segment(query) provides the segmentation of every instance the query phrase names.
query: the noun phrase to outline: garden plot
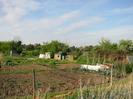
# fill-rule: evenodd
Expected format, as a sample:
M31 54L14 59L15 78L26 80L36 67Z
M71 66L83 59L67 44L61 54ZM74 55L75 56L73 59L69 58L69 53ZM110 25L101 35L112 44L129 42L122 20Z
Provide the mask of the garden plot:
M53 69L46 67L48 66L34 65L29 65L25 66L21 66L7 67L2 67L0 71L0 95L1 97L14 96L20 96L31 95L32 93L32 69L34 68L36 72L36 90L40 90L41 93L43 93L49 88L48 92L59 92L76 89L77 88L79 88L79 79L82 79L83 86L100 84L104 81L105 81L104 77L101 75L100 75L93 73L88 73L71 71L65 70L66 68L66 64L63 68L63 71L62 69ZM61 66L59 67L61 68Z

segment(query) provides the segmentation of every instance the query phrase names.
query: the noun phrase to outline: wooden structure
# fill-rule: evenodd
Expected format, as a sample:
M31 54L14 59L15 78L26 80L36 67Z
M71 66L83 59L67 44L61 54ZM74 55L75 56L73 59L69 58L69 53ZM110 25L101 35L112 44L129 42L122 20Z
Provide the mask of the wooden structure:
M66 60L71 61L73 61L74 60L74 56L72 55L66 55Z
M54 59L57 60L65 60L65 56L67 56L61 52L54 54Z

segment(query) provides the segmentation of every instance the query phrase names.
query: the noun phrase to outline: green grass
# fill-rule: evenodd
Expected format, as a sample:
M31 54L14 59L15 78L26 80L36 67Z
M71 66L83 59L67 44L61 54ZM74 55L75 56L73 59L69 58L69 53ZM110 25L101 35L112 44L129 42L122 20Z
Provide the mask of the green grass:
M4 66L11 66L22 65L33 64L46 65L44 66L49 65L55 66L59 64L65 64L70 63L70 62L66 60L62 60L58 61L60 60L48 59L44 59L34 58L36 57L32 58L20 57L4 57L3 67Z

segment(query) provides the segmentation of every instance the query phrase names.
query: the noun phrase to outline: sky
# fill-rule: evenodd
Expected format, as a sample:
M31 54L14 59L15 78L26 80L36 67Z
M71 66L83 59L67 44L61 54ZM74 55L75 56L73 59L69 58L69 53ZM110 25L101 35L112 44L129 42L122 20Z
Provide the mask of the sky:
M103 38L109 39L112 42L117 42L122 39L128 39L133 40L133 0L0 0L0 41L11 40L15 38L19 38L22 42L27 44L32 43L41 43L53 40L58 40L62 42L67 43L71 45L80 46L96 44Z

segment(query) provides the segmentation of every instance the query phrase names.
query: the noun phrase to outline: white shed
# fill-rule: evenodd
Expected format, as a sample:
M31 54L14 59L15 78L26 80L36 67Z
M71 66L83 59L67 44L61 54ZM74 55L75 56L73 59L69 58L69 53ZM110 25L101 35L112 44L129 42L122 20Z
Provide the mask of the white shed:
M45 59L50 59L51 57L51 53L50 52L46 52L45 55Z
M46 54L41 54L40 53L39 58L46 59L50 59L51 57L51 53L49 52L44 53Z
M39 58L45 58L45 54L41 54L40 53Z

